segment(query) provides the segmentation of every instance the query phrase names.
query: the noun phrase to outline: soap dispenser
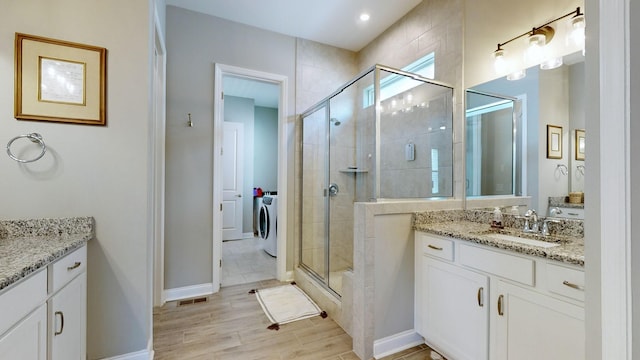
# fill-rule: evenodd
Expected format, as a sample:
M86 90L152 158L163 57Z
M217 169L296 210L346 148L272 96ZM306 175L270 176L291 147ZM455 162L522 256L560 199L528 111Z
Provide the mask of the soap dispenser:
M491 222L491 226L492 228L503 229L504 227L503 222L503 218L502 213L499 207L495 207L493 211L493 219Z

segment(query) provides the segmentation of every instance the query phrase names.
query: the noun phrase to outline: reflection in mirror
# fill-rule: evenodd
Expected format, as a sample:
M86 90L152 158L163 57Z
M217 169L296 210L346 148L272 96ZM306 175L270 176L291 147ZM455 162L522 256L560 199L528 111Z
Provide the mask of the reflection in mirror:
M515 165L516 155L516 127L514 111L516 99L472 90L466 90L466 109L466 193L468 197L495 195L512 195L516 193L516 169Z
M572 192L583 191L585 173L584 160L576 156L576 131L584 130L584 58L581 53L564 56L564 65L556 69L542 70L537 66L527 69L525 78L515 81L510 81L505 78L498 79L473 87L467 96L467 133L466 146L467 196L499 195L509 194L531 196L531 207L541 214L548 214L548 203L550 197L563 200ZM484 105L501 103L499 98L520 100L514 102L514 113L513 132L508 134L503 130L492 129L486 132L486 140L481 130L474 130L474 121L478 121L484 126L489 120L473 120L469 115L480 109L483 103L474 99L478 93L491 94ZM547 124L562 127L562 145L563 153L560 159L548 159L546 155L547 138L546 129ZM508 156L513 156L512 174L514 181L511 192L505 190L510 186L505 181L504 171L509 167L503 160ZM494 181L485 192L482 182L478 183L474 179ZM487 151L483 146L500 146L499 150ZM564 172L557 170L565 166L570 171ZM488 113L487 116L497 117L498 113ZM484 166L485 161L496 166ZM477 138L484 141L479 147ZM485 174L491 170L494 174ZM498 161L503 161L498 167ZM478 169L483 172L478 175Z

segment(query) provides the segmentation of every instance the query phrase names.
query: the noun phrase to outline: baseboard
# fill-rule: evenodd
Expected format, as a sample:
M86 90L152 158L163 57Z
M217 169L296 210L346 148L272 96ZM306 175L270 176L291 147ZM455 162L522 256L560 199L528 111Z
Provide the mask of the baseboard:
M153 360L154 356L154 354L153 350L149 351L150 350L143 350L135 352L121 355L114 357L107 358L103 358L103 360Z
M183 287L170 289L165 289L164 293L166 301L170 301L189 298L213 294L213 283L208 283L206 284L202 284Z
M294 281L294 272L292 271L287 271L285 274L286 279L285 277L284 281L289 282Z
M406 331L392 335L388 337L374 341L373 348L373 354L375 359L379 359L399 352L424 343L424 339L417 333L413 330L408 330Z

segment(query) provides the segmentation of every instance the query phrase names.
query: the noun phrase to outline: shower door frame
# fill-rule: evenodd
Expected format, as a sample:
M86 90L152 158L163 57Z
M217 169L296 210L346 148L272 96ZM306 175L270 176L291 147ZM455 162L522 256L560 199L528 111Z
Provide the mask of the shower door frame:
M449 84L424 77L418 74L382 65L376 64L366 69L332 93L300 114L302 132L304 128L304 118L325 107L325 131L326 139L330 150L330 128L329 124L331 116L330 105L330 100L367 75L373 73L374 98L375 134L373 144L375 156L374 167L371 171L374 175L373 180L372 193L369 199L375 202L389 200L385 198L380 198L380 183L379 179L380 159L380 146L381 136L380 131L381 113L377 110L381 107L380 82L381 71L384 71L404 76L427 83L451 89L453 98L455 89ZM329 200L328 191L330 172L329 155L327 152L325 160L326 171L324 189L326 196L324 213L325 219L324 229L325 233L325 270L324 279L302 261L302 230L303 224L301 218L299 232L300 236L299 241L298 265L314 278L315 278L322 287L339 298L342 296L329 286L330 260L330 241ZM299 196L302 205L303 193L301 189ZM301 166L304 161L301 157Z

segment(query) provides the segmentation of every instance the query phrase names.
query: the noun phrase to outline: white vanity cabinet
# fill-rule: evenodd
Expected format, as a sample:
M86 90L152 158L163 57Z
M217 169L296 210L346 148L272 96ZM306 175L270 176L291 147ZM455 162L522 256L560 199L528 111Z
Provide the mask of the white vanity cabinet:
M500 360L514 359L523 360L556 359L571 360L585 360L584 308L526 288L521 286L498 280L495 302L497 306L497 313L493 326L495 330L495 344L492 348L493 359Z
M453 242L445 239L423 236L421 241L416 238L416 255L421 258L416 260L416 275L417 279L415 292L417 295L415 307L420 314L416 321L416 331L425 338L426 343L446 354L453 359L484 360L488 359L488 330L489 310L488 306L489 280L488 276L453 264Z
M34 274L27 279L0 294L0 308L2 312L0 319L0 359L35 359L42 360L46 359L46 341L47 329L46 307L45 303L47 295L47 271L43 270Z
M427 344L450 359L476 359L509 360L546 359L585 359L584 307L584 271L580 267L472 243L462 240L438 236L416 231L416 251L415 326L417 332L424 337ZM450 250L436 244L448 243Z
M52 265L52 287L54 291L48 302L49 310L49 336L50 360L86 359L86 246L68 255Z
M86 248L85 245L52 264L14 285L0 294L0 307L3 311L0 320L0 360L59 360L84 360L86 356Z

